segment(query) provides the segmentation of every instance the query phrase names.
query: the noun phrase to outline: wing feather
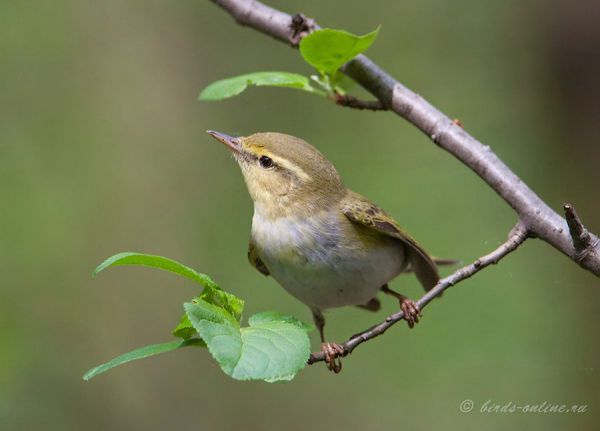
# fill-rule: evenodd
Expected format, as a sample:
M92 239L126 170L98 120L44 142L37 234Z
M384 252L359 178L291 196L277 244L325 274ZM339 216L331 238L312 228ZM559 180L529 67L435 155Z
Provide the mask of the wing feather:
M249 263L265 276L269 276L270 272L264 263L257 254L255 246L253 242L252 237L249 242L248 253L248 257Z
M399 240L405 245L412 269L421 283L425 290L429 290L439 282L439 274L436 266L433 260L421 246L407 233L399 226L397 222L378 206L374 204L366 198L350 190L347 196L341 201L342 211L350 221L364 226L383 234Z

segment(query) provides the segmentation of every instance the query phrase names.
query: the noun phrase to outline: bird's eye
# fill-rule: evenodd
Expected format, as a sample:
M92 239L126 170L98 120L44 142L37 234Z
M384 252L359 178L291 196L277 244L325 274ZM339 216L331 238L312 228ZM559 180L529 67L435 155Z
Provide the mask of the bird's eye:
M267 169L273 167L274 163L272 159L270 157L266 156L261 156L259 159L259 163L262 168Z

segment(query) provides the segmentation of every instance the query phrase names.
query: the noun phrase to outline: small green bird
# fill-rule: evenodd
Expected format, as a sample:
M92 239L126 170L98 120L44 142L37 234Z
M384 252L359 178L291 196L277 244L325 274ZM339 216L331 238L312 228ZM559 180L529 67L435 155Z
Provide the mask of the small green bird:
M364 197L346 188L335 168L317 149L299 138L279 133L257 133L247 137L234 137L215 131L206 132L228 147L241 168L249 193L255 205L248 254L249 262L264 275L270 275L291 294L310 308L321 337L322 347L329 370L339 373L344 350L341 345L325 341L323 310L344 306L358 306L375 312L381 306L375 295L380 291L398 298L408 324L412 328L421 315L418 305L408 298L388 288L387 283L401 273L413 271L426 291L430 289L440 280L435 261L384 211ZM451 262L439 260L438 264Z

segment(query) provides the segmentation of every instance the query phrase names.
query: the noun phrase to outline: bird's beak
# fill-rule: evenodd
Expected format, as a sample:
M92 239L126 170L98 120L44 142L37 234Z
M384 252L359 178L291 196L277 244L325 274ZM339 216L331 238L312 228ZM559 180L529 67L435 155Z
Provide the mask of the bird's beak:
M237 153L242 153L242 149L240 139L223 133L211 130L208 130L207 133L228 147L228 148Z

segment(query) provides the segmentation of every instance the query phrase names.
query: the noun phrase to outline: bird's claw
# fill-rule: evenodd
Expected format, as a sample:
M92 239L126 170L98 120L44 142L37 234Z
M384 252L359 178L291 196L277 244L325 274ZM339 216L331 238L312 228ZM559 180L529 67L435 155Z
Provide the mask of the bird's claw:
M400 307L404 314L404 318L407 322L409 327L413 328L415 324L419 322L419 317L422 316L420 308L416 302L408 298L404 297L404 298L400 299Z
M325 356L325 361L329 370L337 374L341 371L342 367L341 357L344 356L345 352L344 347L336 343L330 342L322 342L321 345L321 350Z

